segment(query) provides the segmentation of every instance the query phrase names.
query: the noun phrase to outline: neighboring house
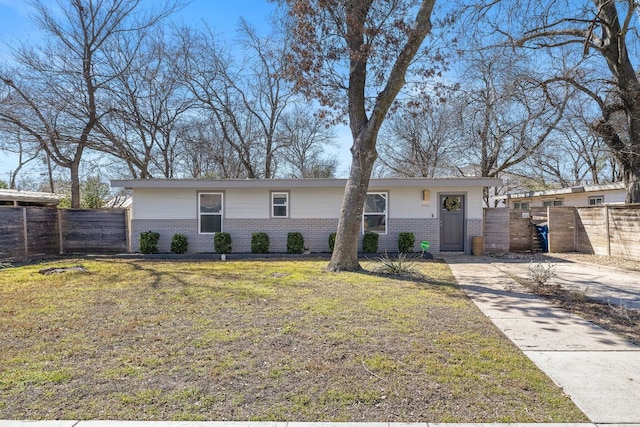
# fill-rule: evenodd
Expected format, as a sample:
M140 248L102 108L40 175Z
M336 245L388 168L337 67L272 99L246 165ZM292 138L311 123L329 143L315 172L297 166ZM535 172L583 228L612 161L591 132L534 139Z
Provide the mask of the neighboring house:
M623 182L600 185L589 185L551 190L528 192L515 193L502 196L506 201L507 206L513 209L529 209L533 207L560 206L591 206L603 204L619 204L625 202L625 188Z
M15 190L9 189L0 189L0 206L57 206L59 203L63 196L51 193Z
M113 198L106 202L103 207L106 208L111 208L130 209L132 202L132 198L129 196L120 195Z
M292 179L248 180L112 180L111 186L132 189L131 238L133 252L139 250L139 233L152 230L161 234L159 250L168 253L172 236L178 232L188 236L188 252L214 252L213 238L216 232L227 232L231 235L233 252L250 252L252 232L267 232L270 238L270 252L286 252L286 241L288 232L301 232L309 252L329 252L328 236L336 230L346 183L345 179ZM420 242L427 239L431 245L430 252L451 251L470 252L472 236L482 236L483 212L483 188L500 185L502 181L494 179L456 178L448 179L372 179L370 183L360 236L366 231L380 233L379 251L397 252L398 233L413 232L416 239L415 250L419 250Z

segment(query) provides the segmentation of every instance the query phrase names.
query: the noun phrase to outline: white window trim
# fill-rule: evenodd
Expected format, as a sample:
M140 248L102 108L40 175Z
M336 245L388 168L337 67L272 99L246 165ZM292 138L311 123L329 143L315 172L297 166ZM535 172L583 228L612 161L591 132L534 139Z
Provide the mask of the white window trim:
M370 195L374 195L379 194L384 196L385 202L385 212L365 212L366 202L363 208L362 216L361 221L362 235L368 230L365 230L365 214L376 215L384 215L385 219L385 232L381 233L376 232L377 234L384 235L388 234L388 220L389 202L388 191L373 191L367 192L367 196ZM369 231L370 232L374 232L376 231Z
M598 195L596 196L589 196L588 198L588 202L589 206L597 206L603 204L604 204L604 195ZM601 202L599 203L591 203L593 199L593 201L601 200Z
M560 198L555 198L557 199L551 199L543 200L542 205L543 203L543 207L560 207L564 206L564 199ZM559 203L561 204L556 204Z
M205 232L201 231L202 229L201 219L203 215L206 216L212 216L216 215L220 216L220 222L221 226L220 232L224 231L224 192L198 192L198 212L197 210L198 218L198 234L209 235L214 235L218 232ZM220 213L201 213L201 195L221 195L221 208Z
M283 191L272 191L270 195L270 210L271 210L270 214L271 218L289 218L290 214L290 196L289 192ZM282 206L284 205L274 203L274 199L277 195L280 197L285 196L286 200L284 206L285 206L286 214L283 216L276 216L274 213L274 206Z

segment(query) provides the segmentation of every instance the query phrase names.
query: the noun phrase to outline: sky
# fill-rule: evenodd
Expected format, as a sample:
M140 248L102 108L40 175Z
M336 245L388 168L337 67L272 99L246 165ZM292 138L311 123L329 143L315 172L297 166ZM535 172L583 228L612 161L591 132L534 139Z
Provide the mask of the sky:
M239 18L244 18L248 23L257 28L259 32L268 32L270 27L269 16L275 8L274 4L265 0L188 0L186 6L174 15L172 19L180 23L197 25L204 21L212 27L215 33L224 38L235 39ZM0 61L6 64L7 49L3 42L12 39L26 40L39 37L38 32L29 19L29 8L24 0L0 0ZM0 180L8 181L9 173L15 166L15 159L0 152ZM339 130L340 157L344 158L348 153L349 144L343 141L348 132ZM141 0L145 3L152 4L155 0ZM345 168L343 159L338 171ZM57 4L55 0L45 0L53 5Z

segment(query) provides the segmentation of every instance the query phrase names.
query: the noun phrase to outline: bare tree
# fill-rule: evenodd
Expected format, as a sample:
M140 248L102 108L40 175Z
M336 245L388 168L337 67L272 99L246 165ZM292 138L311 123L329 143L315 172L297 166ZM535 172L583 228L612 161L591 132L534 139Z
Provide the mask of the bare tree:
M334 176L337 165L337 159L324 157L324 153L327 147L335 145L335 133L329 126L327 121L301 108L296 108L282 115L278 129L277 138L282 144L282 150L280 154L283 164L283 169L287 169L286 176L298 178L330 178Z
M194 178L216 178L220 179L231 178L243 178L247 177L245 168L232 147L225 143L224 135L218 127L215 118L205 117L201 119L194 119L180 128L180 138L183 142L179 161L181 171L188 176Z
M112 41L109 65L115 77L107 89L104 99L106 114L97 126L100 134L106 136L106 143L93 147L123 160L134 178L148 178L158 174L166 178L173 178L178 156L181 150L178 129L184 120L189 120L188 113L193 106L194 101L176 74L174 60L179 53L178 47L172 45L163 28L156 28L141 40L135 35L121 34Z
M54 163L70 170L71 186L71 207L80 207L80 164L86 150L90 149L95 129L102 117L99 105L101 93L115 77L108 72L107 62L109 41L116 35L127 32L141 34L175 9L175 5L167 3L154 13L143 16L138 9L141 0L79 0L59 1L55 12L49 7L49 3L42 0L34 0L31 4L34 9L34 17L37 27L45 34L42 46L35 48L22 45L13 52L19 68L13 71L0 71L0 81L10 89L19 108L2 108L0 115L2 119L20 128L37 141L40 147ZM17 115L14 111L28 111L27 115Z
M281 0L288 6L293 39L291 50L292 67L289 76L296 82L296 87L310 97L319 99L322 105L337 108L345 106L353 139L351 168L340 213L334 250L328 269L336 271L360 269L357 244L366 192L377 155L376 146L378 133L393 102L404 85L406 73L432 28L431 17L435 0L412 1L344 0Z
M601 113L601 117L592 123L592 127L603 139L622 168L626 190L627 203L640 202L640 81L634 65L638 59L638 3L634 1L601 0L555 1L551 7L547 2L532 0L517 1L496 1L481 9L481 15L488 18L493 29L497 28L511 46L548 54L545 59L551 63L557 58L572 61L565 67L547 67L552 69L571 70L571 74L564 73L555 77L578 88L590 97ZM624 117L625 127L616 126L616 117L619 113ZM506 20L512 24L506 28L503 24Z
M615 161L603 140L591 127L593 120L593 112L587 111L588 105L583 96L577 96L566 111L563 119L553 137L545 146L540 148L528 161L528 176L536 177L542 188L555 184L564 187L581 185L587 182L594 184L598 184L611 181L611 160ZM552 184L548 183L549 179Z
M451 153L455 148L457 137L455 106L453 101L434 105L425 104L419 99L402 107L393 113L382 128L380 146L380 161L393 176L410 177L426 177L430 178L443 175L450 169L452 162Z
M9 172L9 177L8 188L12 189L16 189L16 178L22 169L39 158L41 153L38 147L32 143L30 139L25 138L20 128L15 128L9 123L0 123L0 150L13 155L16 160L16 165L14 169Z
M261 37L246 21L241 21L239 44L244 48L242 57L231 54L228 49L221 46L211 31L196 33L185 29L182 33L183 54L180 69L189 88L197 100L201 109L213 118L225 144L232 148L245 169L247 178L273 178L276 174L276 157L281 145L275 136L281 116L295 98L290 85L284 78L285 57L288 43L286 39L272 35Z
M458 139L460 143L456 153L458 173L464 176L501 177L504 173L514 171L539 150L554 133L572 94L572 89L563 84L545 81L528 64L525 57L500 48L474 51L463 77L465 82L457 97L466 101L460 103L459 122L455 127L460 133ZM485 192L485 203L489 203L490 194Z

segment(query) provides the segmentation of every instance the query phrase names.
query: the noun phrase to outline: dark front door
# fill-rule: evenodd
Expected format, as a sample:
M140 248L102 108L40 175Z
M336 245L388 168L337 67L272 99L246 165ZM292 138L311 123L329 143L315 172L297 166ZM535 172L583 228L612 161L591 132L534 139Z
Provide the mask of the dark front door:
M464 251L465 223L465 197L462 195L440 195L439 199L440 203L440 251Z

